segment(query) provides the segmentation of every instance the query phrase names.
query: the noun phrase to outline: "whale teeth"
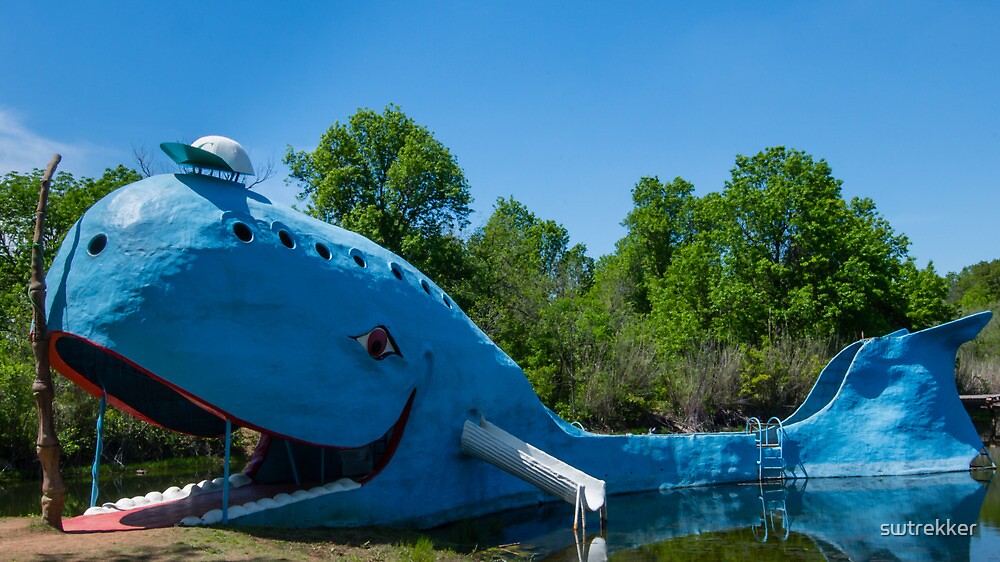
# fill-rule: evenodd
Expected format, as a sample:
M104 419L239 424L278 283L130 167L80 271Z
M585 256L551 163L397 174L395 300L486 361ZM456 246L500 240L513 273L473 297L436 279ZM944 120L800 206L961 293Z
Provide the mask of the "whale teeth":
M198 483L189 483L182 488L175 486L171 486L162 492L152 491L142 496L137 496L130 498L122 498L115 502L107 502L101 505L88 508L83 515L92 515L117 511L123 511L154 504L181 499L197 494L219 490L225 481L224 477L219 477L212 480L203 480ZM237 473L230 476L229 482L232 488L238 488L253 482L244 473Z
M276 501L271 498L262 498L256 502L261 509L262 510L270 509L272 508L279 507L279 505Z
M182 499L188 497L220 490L225 482L225 477L218 477L211 480L203 480L197 483L188 483L182 488L173 485L162 492L152 491L143 496L137 496L130 498L122 498L113 503L107 502L99 506L89 507L83 515L92 515L130 510L140 507ZM240 505L229 505L228 519L232 519L257 512L275 508L333 493L354 490L362 486L351 479L343 478L308 490L302 489L289 493L279 493L271 498L263 498ZM183 526L210 525L220 523L222 518L222 509L212 509L201 517L187 516L177 524ZM253 481L243 473L237 473L230 476L229 481L230 488L238 488L249 484Z
M222 520L222 510L217 508L209 511L202 516L201 520L202 524L209 525L220 523Z
M114 504L118 509L123 510L127 510L131 509L135 507L135 503L132 499L128 498L121 498Z
M246 513L252 513L263 510L258 503L259 502L252 501L242 505L242 507Z
M230 520L261 511L281 507L327 494L351 490L360 488L360 484L352 480L344 478L337 481L315 487L309 490L297 490L291 493L280 493L271 498L263 498L240 505L230 505L228 512L228 519ZM222 519L222 509L213 509L206 513L201 518L193 517L186 517L178 524L183 526L210 525L220 523Z
M331 491L321 486L316 487L312 488L308 491L315 496L319 496L331 493Z
M248 484L252 482L249 477L242 473L237 473L230 476L229 480L230 486L238 488Z

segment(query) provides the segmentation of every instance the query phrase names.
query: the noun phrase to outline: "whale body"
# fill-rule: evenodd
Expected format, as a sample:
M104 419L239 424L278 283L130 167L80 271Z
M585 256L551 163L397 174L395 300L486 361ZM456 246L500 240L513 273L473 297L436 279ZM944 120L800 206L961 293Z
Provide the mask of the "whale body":
M150 423L196 436L221 436L228 423L258 430L265 436L245 473L255 485L348 482L338 493L318 494L241 511L233 524L307 526L402 525L424 527L554 499L539 488L461 451L464 426L486 421L605 483L609 494L759 480L760 431L671 435L597 435L571 425L543 406L521 369L478 328L439 286L403 259L359 235L274 203L236 183L198 174L168 174L147 178L111 193L88 210L68 233L47 276L51 363L62 374L93 395ZM984 313L914 333L900 332L851 344L828 364L804 404L782 424L785 478L915 474L965 470L984 446L960 402L953 374L957 346L974 337L991 318Z

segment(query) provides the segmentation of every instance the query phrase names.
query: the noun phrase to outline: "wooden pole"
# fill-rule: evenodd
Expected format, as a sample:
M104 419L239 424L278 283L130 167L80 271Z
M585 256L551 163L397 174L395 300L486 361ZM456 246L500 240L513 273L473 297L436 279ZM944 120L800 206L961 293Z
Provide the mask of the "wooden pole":
M33 309L33 319L32 348L35 360L35 376L32 387L38 413L39 425L36 449L43 473L41 507L43 522L62 531L62 520L66 491L59 469L61 447L54 428L53 407L54 394L49 359L49 339L45 310L45 298L46 292L42 240L50 182L61 159L60 154L54 154L41 180L40 193L36 214L33 240L29 294Z

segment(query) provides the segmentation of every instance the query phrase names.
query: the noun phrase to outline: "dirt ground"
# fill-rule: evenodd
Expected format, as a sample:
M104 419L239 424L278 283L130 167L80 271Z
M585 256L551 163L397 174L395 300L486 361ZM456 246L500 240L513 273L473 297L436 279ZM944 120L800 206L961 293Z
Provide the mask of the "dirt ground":
M187 529L174 528L110 533L65 534L48 528L35 518L0 518L0 552L5 559L12 560L154 560L211 559L202 555L209 554L190 543L198 538Z
M511 558L486 552L459 554L419 536L390 531L368 530L292 530L193 528L180 527L134 531L71 534L58 532L43 525L38 518L0 518L0 558L15 561L45 560L114 561L149 561L156 560L184 562L210 560L378 560L494 560Z

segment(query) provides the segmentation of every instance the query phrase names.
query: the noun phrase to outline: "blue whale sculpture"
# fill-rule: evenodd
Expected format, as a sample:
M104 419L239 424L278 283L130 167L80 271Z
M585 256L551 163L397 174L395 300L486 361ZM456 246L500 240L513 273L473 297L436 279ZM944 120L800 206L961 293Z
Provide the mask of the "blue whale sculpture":
M573 483L587 474L610 494L759 480L766 468L771 438L780 439L781 461L771 469L787 478L913 474L966 470L983 445L958 398L954 376L956 348L976 335L990 319L988 312L911 334L904 331L851 344L825 367L808 399L782 426L764 424L745 432L673 435L596 435L566 423L541 403L520 368L461 311L441 288L401 258L361 236L276 204L236 183L193 173L152 176L113 192L93 206L68 233L47 276L52 363L59 372L95 396L106 396L110 404L159 426L197 436L220 436L228 423L261 431L264 437L241 482L249 488L286 485L278 496L251 501L229 512L233 524L288 526L389 524L422 527L551 500L543 485L514 476L469 453L462 436L479 427L515 449L529 465L547 453L562 462L537 461ZM584 503L591 510L603 506L603 489Z

